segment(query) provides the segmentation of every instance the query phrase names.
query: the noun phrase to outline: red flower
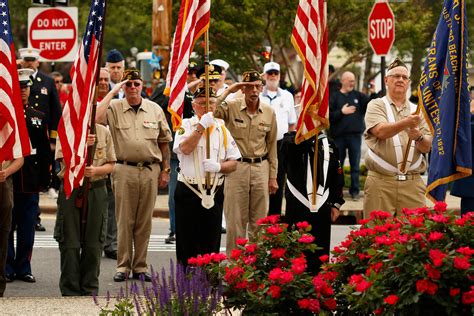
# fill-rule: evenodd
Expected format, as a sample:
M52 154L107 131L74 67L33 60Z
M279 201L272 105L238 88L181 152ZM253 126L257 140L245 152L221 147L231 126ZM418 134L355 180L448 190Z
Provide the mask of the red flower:
M235 260L239 259L241 256L243 252L242 250L238 249L233 249L231 252L231 258Z
M410 217L409 220L410 224L415 227L422 227L424 224L424 218L422 217Z
M243 280L238 282L233 286L237 289L246 289L248 285L248 284L247 280Z
M303 243L311 243L314 241L315 237L309 234L303 234L298 240L298 242Z
M250 255L252 256L247 256L243 258L243 260L246 265L250 265L256 262L257 258L255 255Z
M271 256L272 258L277 259L281 258L285 255L286 251L286 249L282 248L273 248L270 250Z
M218 263L228 258L226 256L224 253L211 253L211 258L213 262Z
M434 264L435 267L439 267L443 264L443 260L446 256L447 255L438 249L430 249L429 251L429 255Z
M327 255L323 255L319 257L319 260L322 262L327 262L329 260L329 256Z
M352 243L352 239L348 239L344 240L342 243L341 241L341 246L347 248L345 249L349 248Z
M436 294L438 287L437 285L429 280L422 279L424 280L418 280L416 283L416 287L418 292L422 293L426 293L432 295Z
M372 211L370 214L370 219L386 219L392 217L392 216L389 212L379 211Z
M314 313L319 313L320 311L320 305L318 300L317 299L309 298L304 298L306 299L302 299L298 300L298 306L302 309L307 309Z
M467 257L469 257L474 254L474 249L472 249L468 246L464 247L460 247L455 251Z
M368 224L367 223L371 220L367 219L361 219L360 221L359 219L359 224L362 225Z
M257 248L257 244L249 244L245 246L247 252L254 253Z
M281 273L279 279L279 283L282 285L289 283L292 281L293 281L294 277L293 273L290 271L285 271Z
M437 280L438 279L441 277L441 273L437 269L433 268L430 264L425 264L424 266L427 272L428 277L431 279Z
M463 293L462 298L462 303L466 305L474 304L474 286L471 286L471 291L470 291Z
M434 231L429 234L428 239L430 241L437 241L443 238L444 236L444 234L440 232Z
M453 297L459 295L460 291L460 289L458 288L450 288L450 296Z
M346 250L339 248L341 247L336 246L335 248L334 246L333 252L337 253L341 254L339 253L344 253L345 251Z
M336 300L334 298L330 298L330 299L324 301L323 303L327 308L327 309L331 310L335 310L337 306Z
M272 224L277 224L275 223L279 222L279 215L271 215L264 218L257 220L257 225Z
M445 212L447 208L447 203L446 203L442 201L437 201L434 206L433 209L437 212Z
M329 282L330 282L334 281L337 277L338 276L338 272L334 271L327 271L322 273L321 272L321 277L325 280Z
M383 313L384 309L385 308L381 307L375 310L374 311L373 313L376 315L379 315Z
M237 238L236 243L236 244L241 246L245 246L245 245L248 241L248 239L242 238Z
M294 259L290 262L292 262L291 270L296 274L302 274L305 270L307 266L306 261L306 260L303 255L302 257Z
M468 258L464 257L455 257L454 260L454 267L457 269L461 270L465 270L469 269L471 265L469 262Z
M269 272L269 278L271 281L275 281L279 279L282 272L281 268L275 268Z
M283 230L280 225L273 225L271 226L266 228L266 232L272 235L278 235L283 232Z
M234 267L232 268L226 267L226 273L224 277L225 280L230 284L234 283L244 272L244 269L240 267Z
M314 286L315 291L317 294L320 293L324 296L330 296L334 294L333 288L328 285L328 284L321 275L318 275L314 277L312 282Z
M351 275L349 280L349 284L354 285L358 284L359 283L364 280L364 278L362 274L357 274L359 275Z
M305 230L310 227L309 223L305 221L301 222L296 223L297 228L300 229Z
M268 290L267 293L273 297L271 298L279 298L281 295L281 290L280 286L275 285L271 285Z
M395 305L398 301L399 299L397 295L390 295L385 298L384 297L384 302L385 302L390 305Z
M430 219L434 221L434 222L441 223L448 223L449 220L448 217L445 216L441 214L436 214L431 216L430 215Z
M364 280L362 281L356 285L356 291L361 292L363 292L369 288L372 284L371 282L368 282Z

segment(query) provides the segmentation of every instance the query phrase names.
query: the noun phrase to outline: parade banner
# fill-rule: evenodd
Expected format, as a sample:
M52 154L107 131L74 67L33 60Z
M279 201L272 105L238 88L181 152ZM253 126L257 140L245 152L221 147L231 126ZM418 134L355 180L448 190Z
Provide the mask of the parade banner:
M184 102L184 98L187 87L186 85L187 71L190 55L197 39L209 28L210 20L210 0L200 0L196 1L182 0L176 28L174 35L173 44L167 77L167 87L164 93L169 96L168 110L172 116L173 129L177 130L181 124Z
M433 136L432 149L430 157L427 191L427 197L433 201L444 201L448 182L468 176L472 173L471 166L471 140L470 119L467 65L468 61L467 28L465 0L445 0L439 21L431 43L421 76L418 94L423 113Z
M28 133L24 116L23 104L21 98L20 87L17 69L15 50L12 36L8 0L0 0L0 7L2 14L0 17L0 110L0 163L5 161L23 157L29 155L31 150Z
M105 0L92 0L88 19L85 32L73 65L70 72L72 90L69 94L62 115L58 128L58 133L65 164L64 185L64 190L67 197L69 197L74 189L80 186L84 178L84 172L87 156L87 147L86 142L90 120L91 104L93 100L95 89L97 72L99 71L98 61L100 54L100 45L105 27L103 23L105 11Z
M297 123L297 132L295 140L297 144L318 134L320 130L329 127L328 110L328 101L329 97L328 86L328 66L327 62L328 46L328 41L326 9L326 2L323 0L300 0L293 30L291 40L301 59L304 67L304 78L302 86L302 93L301 100L302 110Z

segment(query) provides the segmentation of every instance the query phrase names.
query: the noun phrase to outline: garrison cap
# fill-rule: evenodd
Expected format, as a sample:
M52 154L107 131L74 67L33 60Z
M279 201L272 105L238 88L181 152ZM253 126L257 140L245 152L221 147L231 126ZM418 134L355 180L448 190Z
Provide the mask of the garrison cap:
M133 68L125 70L125 71L123 75L122 81L125 80L139 80L143 81L142 77L141 77L140 73L137 69Z
M404 62L400 59L398 57L388 66L387 71L388 71L392 69L400 66L405 68L408 69L408 68Z
M33 83L31 79L32 74L33 76L34 70L27 68L21 68L23 69L18 69L18 74L20 85L22 88L31 86Z
M124 60L124 58L120 51L119 51L116 49L111 49L107 54L106 58L106 62L113 63L115 63L120 62Z
M219 80L221 77L222 69L220 66L214 65L213 66L212 64L208 66L209 70L209 80ZM201 67L197 72L197 77L201 79L205 79L205 67Z
M250 71L245 71L242 75L242 82L247 82L262 81L263 83L263 80L260 74L260 73L255 70L248 70Z
M198 66L196 62L192 61L190 63L189 61L188 68L188 72L194 71L195 72L199 71L198 70Z
M205 97L206 88L202 87L198 89L197 89L193 96L194 99L200 97ZM213 98L217 97L214 91L210 86L209 89L209 97L213 97Z

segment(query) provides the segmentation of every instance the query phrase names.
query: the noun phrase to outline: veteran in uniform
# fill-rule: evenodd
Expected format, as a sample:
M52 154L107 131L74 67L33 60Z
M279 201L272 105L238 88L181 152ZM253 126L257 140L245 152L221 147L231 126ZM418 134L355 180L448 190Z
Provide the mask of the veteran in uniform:
M29 104L35 109L45 114L45 121L49 128L49 134L51 146L51 151L50 155L51 163L54 167L54 148L57 136L57 130L62 111L59 97L54 80L54 79L38 69L39 65L39 58L40 50L33 48L23 48L18 50L22 59L21 63L23 68L31 68L34 72L32 76L33 84L30 88ZM38 207L38 219L35 229L38 231L45 231L45 227L40 224L40 210ZM55 169L50 172L55 172Z
M278 190L277 180L277 150L276 146L277 126L275 113L269 105L262 102L259 97L263 87L263 82L259 72L251 70L243 73L243 82L233 84L219 96L215 117L223 119L228 129L235 140L242 156L238 161L237 170L227 177L224 192L225 196L224 207L225 216L227 221L227 253L230 254L235 247L236 238L246 238L247 226L251 239L257 230L257 220L265 217L269 206L269 194L273 194ZM228 94L237 92L240 88L243 92L244 97L228 101L224 101L219 104L219 100L225 100Z
M124 85L125 99L113 99L109 105L105 101L97 108L98 120L103 119L105 112L114 143L117 159L117 163L112 174L112 188L115 196L117 227L117 238L118 244L116 273L113 279L117 282L125 281L131 271L136 279L142 277L147 281L151 281L146 261L148 244L151 231L153 211L158 190L158 186L165 188L169 181L170 165L170 156L169 143L172 139L170 131L163 110L155 103L141 97L143 82L139 72L135 69L130 69L124 72Z
M404 207L413 208L425 206L425 185L420 175L427 167L427 163L423 154L429 152L431 148L432 137L425 121L421 114L415 114L416 106L408 101L407 96L410 80L408 68L398 57L389 67L384 80L387 87L387 93L385 97L372 100L368 105L365 120L366 129L364 136L368 149L365 161L368 171L368 176L365 183L364 194L364 214L367 219L372 210L382 210L397 215ZM402 170L402 163L405 151L411 139L411 144L405 170Z
M88 195L88 214L83 241L81 245L81 223L82 207L78 206L77 200L84 193L82 187L73 190L71 196L67 200L62 185L59 196L54 236L59 245L61 273L59 283L60 291L63 296L90 296L98 293L99 287L100 264L103 245L106 237L108 200L106 184L107 175L112 172L116 159L113 143L109 130L104 126L96 123L96 135L88 135L88 145L92 145L97 142L92 165L85 167L84 176L89 178L90 184ZM56 159L60 161L61 169L58 175L62 180L65 172L65 167L62 150L59 141L56 150Z
M177 155L180 162L178 180L175 191L176 239L176 251L177 261L186 266L189 258L202 254L219 252L221 237L221 227L223 204L223 188L224 176L236 170L237 161L241 156L234 139L226 128L222 120L213 118L213 112L216 106L216 97L214 91L209 87L209 112L206 113L206 107L205 88L200 88L195 92L192 104L195 114L192 118L184 119L180 128L176 134L173 150ZM206 133L208 129L209 133L210 158L206 160ZM210 173L210 190L206 189L205 179L208 172Z
M25 118L32 150L30 155L24 158L24 163L21 169L13 175L14 203L12 213L12 224L9 239L6 272L7 281L20 280L31 283L35 282L36 280L31 271L31 260L33 249L39 197L39 192L46 189L50 182L50 149L48 133L48 128L45 118L45 114L31 107L29 103L30 86L33 84L30 78L34 71L27 68L18 70L21 97L23 104ZM16 229L16 248L14 245L14 232Z

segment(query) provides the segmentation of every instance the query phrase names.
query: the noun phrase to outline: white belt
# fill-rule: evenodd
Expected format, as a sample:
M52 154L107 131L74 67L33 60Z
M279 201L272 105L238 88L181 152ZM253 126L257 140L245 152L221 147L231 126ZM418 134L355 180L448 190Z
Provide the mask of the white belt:
M182 182L195 185L199 184L199 182L196 178L184 176L183 174L179 173L178 176L177 180L181 182ZM217 186L222 185L224 181L224 177L220 177L217 182ZM214 179L211 179L211 181L210 185L214 185ZM205 183L202 183L202 185L205 185Z

